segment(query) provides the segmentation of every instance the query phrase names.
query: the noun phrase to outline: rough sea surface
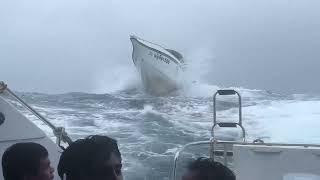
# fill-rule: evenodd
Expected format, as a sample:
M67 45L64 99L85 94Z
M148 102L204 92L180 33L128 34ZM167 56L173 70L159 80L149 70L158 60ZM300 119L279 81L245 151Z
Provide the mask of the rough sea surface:
M58 126L64 126L73 139L79 138L94 134L103 134L115 138L119 143L123 158L125 179L130 180L153 179L169 179L175 152L185 144L196 141L207 141L211 136L211 131L213 116L212 94L220 87L196 84L192 90L178 92L164 97L157 97L146 94L138 88L128 89L105 94L71 93L53 95L37 93L17 93L23 99L53 123ZM260 138L267 142L304 143L320 143L320 137L318 130L320 123L320 95L294 94L279 94L267 91L236 88L242 95L243 124L245 128L248 141ZM238 120L237 98L233 96L224 97L218 96L218 120L228 122ZM222 138L228 139L237 137L240 133L235 129L218 129L217 134ZM53 137L51 130L29 113L23 111L28 116L50 136ZM194 149L197 154L201 150Z

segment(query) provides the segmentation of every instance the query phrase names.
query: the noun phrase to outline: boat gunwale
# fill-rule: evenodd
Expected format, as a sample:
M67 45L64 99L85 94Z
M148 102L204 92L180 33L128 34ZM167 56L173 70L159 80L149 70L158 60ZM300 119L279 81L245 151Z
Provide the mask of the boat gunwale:
M138 38L134 37L130 37L131 42L133 39L137 41L138 43L146 48L156 52L167 57L168 58L170 58L168 59L174 62L174 63L180 67L181 67L181 65L182 63L178 60L175 59L166 53L156 49L149 46L148 46L142 42L141 41L140 42ZM133 56L134 50L134 44L133 46L132 59L134 60ZM158 46L160 45L155 44L153 44ZM160 46L162 49L163 47Z

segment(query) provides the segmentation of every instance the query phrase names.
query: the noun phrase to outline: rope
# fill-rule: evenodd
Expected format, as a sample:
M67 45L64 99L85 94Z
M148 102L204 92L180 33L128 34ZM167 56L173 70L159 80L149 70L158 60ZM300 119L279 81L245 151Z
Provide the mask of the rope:
M56 143L63 149L64 149L61 145L61 141L70 144L72 143L72 139L68 136L67 132L66 132L64 127L57 127L55 126L49 121L36 111L21 99L9 89L5 83L1 81L0 84L0 93L2 93L5 91L6 91L19 102L27 109L33 114L37 117L53 130L53 134L55 135L57 139Z

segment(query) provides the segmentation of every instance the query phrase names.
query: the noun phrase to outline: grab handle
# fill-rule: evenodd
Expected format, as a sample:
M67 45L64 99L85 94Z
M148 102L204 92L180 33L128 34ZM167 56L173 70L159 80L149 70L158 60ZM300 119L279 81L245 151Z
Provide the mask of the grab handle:
M236 93L236 91L231 89L230 90L228 89L224 90L219 90L216 92L220 95L235 95Z

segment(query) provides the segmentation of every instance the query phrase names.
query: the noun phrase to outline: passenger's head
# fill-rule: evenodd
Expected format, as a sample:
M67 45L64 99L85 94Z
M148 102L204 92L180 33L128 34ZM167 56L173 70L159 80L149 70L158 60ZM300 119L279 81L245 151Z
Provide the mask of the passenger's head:
M229 168L218 162L214 162L212 159L206 158L200 158L189 164L187 172L183 175L182 180L235 180L236 178L234 174Z
M39 144L29 142L31 143L18 143L13 145L7 149L4 153L2 157L2 168L3 172L4 180L52 180L54 176L53 174L54 170L50 165L50 161L48 158L48 151L44 147Z
M117 141L106 136L93 135L83 139L78 140L72 143L61 155L58 167L58 173L62 180L66 177L66 180L122 180L122 172L121 155L117 145Z

